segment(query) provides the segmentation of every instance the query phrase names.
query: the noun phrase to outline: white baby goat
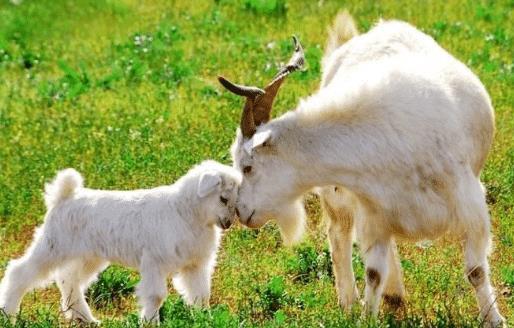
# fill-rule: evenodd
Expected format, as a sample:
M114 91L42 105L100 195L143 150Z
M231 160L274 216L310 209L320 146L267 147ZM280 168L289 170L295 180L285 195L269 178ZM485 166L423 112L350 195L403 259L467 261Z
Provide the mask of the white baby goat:
M241 123L232 151L235 167L244 173L237 205L242 224L257 228L275 217L286 242L295 242L303 232L305 214L301 201L301 195L315 187L325 187L323 201L330 217L329 237L340 305L346 309L355 299L356 295L351 259L351 232L356 225L367 272L365 299L367 310L376 315L382 295L392 303L400 303L404 295L400 266L396 252L395 239L409 240L434 239L448 232L457 236L464 244L466 275L475 290L482 318L490 325L501 325L504 321L497 308L495 295L489 279L487 256L490 246L490 220L483 187L479 177L491 145L494 129L494 117L490 99L484 87L475 74L436 43L432 38L406 23L395 21L382 22L365 34L358 35L349 15L341 15L332 31L324 60L321 88L313 95L299 104L298 108L270 121L270 115L273 101L285 77L303 64L303 50L297 41L293 58L264 89L236 85L221 77L220 82L231 92L246 97ZM359 217L354 216L357 209L365 214Z
M22 257L10 262L0 286L0 306L9 316L17 313L23 294L46 281L55 280L62 296L61 306L67 317L88 322L96 322L84 298L84 292L97 275L111 262L119 263L139 270L141 277L137 292L142 310L141 317L145 320L159 321L158 311L167 294L167 276L172 274L174 285L189 304L207 305L209 300L211 279L222 229L228 228L234 220L236 199L241 177L240 173L229 167L213 161L206 161L192 169L174 184L146 190L122 191L107 191L84 188L82 178L76 170L68 169L59 172L54 181L45 187L45 199L48 210L44 223L36 232L32 244Z

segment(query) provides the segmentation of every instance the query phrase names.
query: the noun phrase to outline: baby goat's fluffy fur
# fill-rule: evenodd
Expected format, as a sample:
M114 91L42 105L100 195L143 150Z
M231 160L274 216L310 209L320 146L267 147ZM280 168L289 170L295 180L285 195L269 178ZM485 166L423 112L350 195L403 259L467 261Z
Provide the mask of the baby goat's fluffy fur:
M342 14L332 31L323 63L323 75L320 89L313 95L300 103L297 109L259 126L252 138L245 138L238 132L232 151L235 167L246 173L241 184L237 206L242 222L251 227L260 227L271 218L276 218L286 242L296 241L303 231L305 214L300 202L301 195L315 187L323 187L322 200L330 220L329 234L337 289L341 306L348 309L357 296L351 258L351 234L355 225L367 271L365 297L366 309L376 315L382 296L395 306L403 301L404 291L395 243L398 238L410 240L435 239L447 232L453 233L464 241L465 273L475 290L483 320L492 325L501 324L504 320L498 311L493 289L490 283L487 256L490 245L490 221L483 188L479 177L491 144L494 130L494 116L489 96L479 79L464 65L439 46L432 38L406 23L395 21L382 22L363 35L344 35L357 32L348 14ZM338 48L335 43L350 39Z
M138 269L141 274L141 281L137 288L137 292L142 310L141 316L145 320L158 320L158 310L167 294L167 278L171 273L176 288L189 304L207 305L210 293L210 280L215 264L216 253L221 235L221 227L227 228L234 220L237 191L242 177L236 170L213 161L206 161L192 169L174 184L146 190L124 191L108 191L83 188L83 179L77 171L70 169L60 171L54 181L45 187L45 199L48 210L44 224L36 231L33 243L22 257L10 262L0 286L0 308L10 315L17 313L23 295L31 289L49 280L56 281L62 295L61 307L67 316L89 322L96 322L85 300L84 293L97 274L111 262L115 262Z

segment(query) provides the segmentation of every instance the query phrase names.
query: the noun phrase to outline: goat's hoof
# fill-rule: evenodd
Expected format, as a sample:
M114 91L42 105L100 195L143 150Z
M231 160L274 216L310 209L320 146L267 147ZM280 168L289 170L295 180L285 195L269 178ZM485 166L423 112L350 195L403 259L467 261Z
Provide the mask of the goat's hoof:
M350 312L351 308L351 306L354 304L352 303L354 302L339 298L338 301L339 307L340 307L342 311L346 312Z
M403 297L397 294L384 294L383 296L384 304L386 308L389 312L396 312L401 309L404 308L405 304L404 299Z
M356 288L353 293L354 294L347 294L341 293L338 297L338 303L341 310L346 312L350 312L352 306L358 299L358 292Z
M101 325L101 321L97 319L93 318L89 323L90 324L98 326Z
M79 324L80 325L90 326L91 325L95 325L97 326L101 324L101 321L96 319L97 318L85 318L81 316L73 316L70 320L75 323Z
M508 327L505 318L504 318L500 315L499 315L494 318L489 318L484 322L483 327L492 328L506 328Z
M153 318L144 319L140 319L140 326L143 327L151 327L160 326L160 318L158 317L151 317Z
M16 315L8 314L5 310L5 308L1 307L0 308L0 317L2 317L6 319L14 326L16 322Z

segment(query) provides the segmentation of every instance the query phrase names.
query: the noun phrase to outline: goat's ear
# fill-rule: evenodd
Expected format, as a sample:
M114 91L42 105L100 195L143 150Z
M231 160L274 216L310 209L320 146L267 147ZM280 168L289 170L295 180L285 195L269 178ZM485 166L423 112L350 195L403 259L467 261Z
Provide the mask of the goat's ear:
M200 177L198 184L197 195L202 198L208 195L213 192L220 187L222 183L222 179L220 175L213 171L208 171L203 173Z
M245 143L244 146L245 151L249 154L251 154L256 148L268 145L271 141L272 137L272 134L270 130L266 130L264 131L255 133L252 138Z

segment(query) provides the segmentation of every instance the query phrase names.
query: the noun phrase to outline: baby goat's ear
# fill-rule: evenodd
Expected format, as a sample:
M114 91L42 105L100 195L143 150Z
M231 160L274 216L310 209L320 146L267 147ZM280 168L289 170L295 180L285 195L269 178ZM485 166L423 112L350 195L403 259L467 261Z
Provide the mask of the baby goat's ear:
M209 171L202 173L201 177L200 177L198 185L197 194L200 198L202 198L208 195L214 191L220 186L221 186L222 180L221 176L216 172L214 171Z

